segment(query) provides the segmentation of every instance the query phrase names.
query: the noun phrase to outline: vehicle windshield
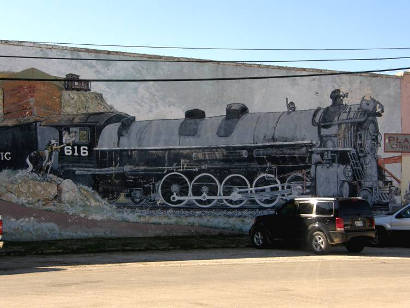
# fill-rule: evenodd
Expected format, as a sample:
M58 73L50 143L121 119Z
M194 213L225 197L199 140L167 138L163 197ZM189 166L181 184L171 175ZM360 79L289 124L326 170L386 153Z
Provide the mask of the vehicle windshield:
M387 213L386 215L393 215L397 213L405 208L406 208L406 206L405 206L403 207L402 207L398 209L393 210ZM408 208L409 206L410 208L410 205L407 205Z
M339 214L342 216L363 215L372 215L372 212L369 204L367 201L358 199L355 199L351 200L341 200L338 202L339 206Z

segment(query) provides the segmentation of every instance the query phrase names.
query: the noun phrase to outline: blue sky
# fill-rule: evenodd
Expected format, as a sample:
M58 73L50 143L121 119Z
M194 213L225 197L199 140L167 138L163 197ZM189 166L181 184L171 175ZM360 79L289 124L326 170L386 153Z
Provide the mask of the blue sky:
M85 43L198 46L261 48L335 48L376 47L410 47L409 37L410 21L410 1L369 1L365 0L349 1L312 1L214 0L200 1L172 0L129 1L85 0L52 1L40 0L34 1L2 0L1 4L0 19L0 39L16 40L74 42ZM410 51L323 52L278 51L274 52L200 51L130 49L121 49L126 51L222 60L284 60L314 58L331 58L393 56L410 56ZM410 60L393 60L378 62L299 63L288 66L310 67L343 70L363 70L410 66Z

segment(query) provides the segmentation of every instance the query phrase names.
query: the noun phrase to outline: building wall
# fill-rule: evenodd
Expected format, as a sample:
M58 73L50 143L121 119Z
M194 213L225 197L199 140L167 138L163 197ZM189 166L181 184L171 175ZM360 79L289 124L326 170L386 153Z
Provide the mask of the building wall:
M286 110L285 102L286 98L296 103L297 109L306 109L326 106L330 104L329 93L337 87L349 92L347 103L359 102L363 95L371 95L385 105L385 114L380 120L382 130L387 132L401 132L400 113L400 77L387 75L350 75L281 79L229 81L145 83L92 83L93 91L102 93L106 101L119 110L136 116L136 120L166 118L182 118L186 110L193 108L204 109L209 116L224 114L226 104L239 102L246 104L251 112L278 111ZM255 65L232 64L195 63L112 62L17 59L0 59L1 70L16 72L33 67L51 75L63 77L70 72L78 74L83 78L192 78L243 76L289 75L294 74L319 73L322 70L307 70L295 68ZM0 54L39 56L146 59L151 58L157 60L162 58L144 55L120 53L34 45L13 45L0 43Z
M286 111L286 98L295 103L297 111L329 106L331 102L329 96L332 90L338 88L350 93L345 103L350 104L359 103L363 96L372 96L384 105L384 114L378 121L381 133L399 133L409 129L400 115L407 113L410 102L410 92L401 92L407 85L399 76L367 74L357 75L349 75L279 79L191 82L92 83L92 91L103 94L90 101L87 95L77 99L75 92L63 93L63 113L78 112L92 112L93 108L83 108L85 103L98 104L109 109L105 101L118 111L134 115L137 120L173 118L183 118L186 110L196 108L204 110L208 116L225 114L226 105L232 103L242 103L247 105L250 112ZM231 211L221 208L214 210L178 210L166 211L154 206L131 212L128 216L102 201L98 195L81 186L77 186L67 180L55 179L50 182L38 183L35 177L27 181L20 172L0 171L0 194L2 199L36 209L58 211L92 220L105 220L126 221L141 224L141 231L126 236L149 236L156 225L185 225L197 227L209 227L247 233L255 215L266 214L270 210L241 211ZM68 73L78 74L85 79L105 78L109 79L162 78L204 78L250 76L269 76L320 73L324 71L271 66L236 64L198 63L73 61L53 60L12 59L1 58L0 71L14 73L28 70L26 78L34 68L50 75L63 78ZM9 55L99 58L149 59L170 59L154 56L48 46L0 42L0 54ZM63 232L70 217L64 217L63 222L51 226L41 222L40 226L30 218L33 214L28 212L24 218L20 209L10 214L5 223L6 232L27 228L37 230L31 239L49 239L60 230L70 238L99 236L103 233L112 236L106 229L98 227L90 231L87 220L74 227L76 234ZM36 99L40 102L57 96L46 91L42 97L30 94L29 86L37 83L12 83L27 86L28 91L23 87L16 96L23 95L22 99ZM397 177L401 177L401 165L387 166ZM24 193L35 189L45 192L36 199ZM0 88L4 88L4 105L6 106L8 87L5 81ZM379 148L378 156L391 156ZM407 180L410 172L403 168ZM162 230L159 234L174 235ZM407 158L403 158L403 163L407 163ZM72 101L66 106L65 101ZM11 211L8 202L7 209Z
M402 116L401 120L402 124L402 133L410 134L410 73L404 73L401 83L401 106ZM409 197L410 191L410 154L402 153L402 168L401 187L401 191L402 199L405 199L405 195L408 202L410 201Z
M4 89L0 88L0 118L3 117L4 112L3 105L3 90Z

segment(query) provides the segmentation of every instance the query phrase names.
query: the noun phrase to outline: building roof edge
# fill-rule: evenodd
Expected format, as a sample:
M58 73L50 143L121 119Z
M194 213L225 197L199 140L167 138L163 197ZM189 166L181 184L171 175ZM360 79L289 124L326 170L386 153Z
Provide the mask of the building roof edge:
M189 60L208 61L206 59L166 56L140 53L135 53L120 51L114 51L99 49L65 46L49 44L8 40L0 40L0 45L23 46L34 48L56 49L77 52L82 52L91 54L116 55L120 56L152 59L161 60ZM232 66L236 66L256 68L283 70L291 70L299 72L322 73L343 73L344 71L311 68L307 68L261 64L241 63L229 63L210 60L212 62L206 62L203 64L214 64ZM357 73L349 75L356 76L401 79L403 76L374 73Z

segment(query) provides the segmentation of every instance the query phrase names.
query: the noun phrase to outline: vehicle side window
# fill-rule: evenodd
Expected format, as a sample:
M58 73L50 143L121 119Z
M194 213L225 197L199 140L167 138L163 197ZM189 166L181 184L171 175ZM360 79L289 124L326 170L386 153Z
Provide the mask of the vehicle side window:
M312 214L313 212L313 204L309 202L299 202L298 207L298 214Z
M285 204L279 211L279 215L284 216L296 216L297 212L297 208L295 203L293 202L292 202Z
M407 208L399 213L396 217L397 218L410 218L410 207Z
M328 216L333 215L333 202L317 202L316 205L316 215L323 215Z

